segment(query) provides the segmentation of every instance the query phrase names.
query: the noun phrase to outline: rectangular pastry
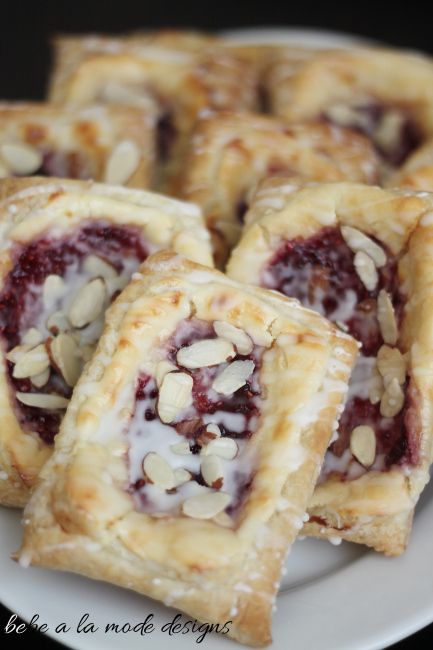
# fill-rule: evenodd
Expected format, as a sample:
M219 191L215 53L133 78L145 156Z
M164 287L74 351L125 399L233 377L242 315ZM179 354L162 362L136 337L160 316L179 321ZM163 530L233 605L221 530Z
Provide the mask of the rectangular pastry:
M55 41L55 63L52 75L49 96L53 102L81 106L93 101L139 105L155 100L159 111L159 156L163 169L163 175L169 175L181 166L182 153L196 118L200 111L207 108L240 110L253 109L257 104L257 76L254 65L247 59L224 48L222 41L213 37L185 32L156 32L158 33L115 37L103 36L59 37Z
M170 248L205 264L212 264L209 237L197 207L143 191L82 181L62 181L58 179L25 178L0 180L0 416L0 504L20 507L25 504L42 465L51 453L53 442L73 388L85 363L91 356L103 326L105 309L128 282L131 275L148 254L161 249Z
M248 200L260 180L270 175L281 173L291 174L294 182L301 180L329 181L350 180L371 184L377 182L379 177L379 162L374 150L368 139L354 132L325 124L290 124L276 118L225 111L217 113L209 113L198 121L190 142L183 170L174 184L174 193L201 206L208 226L212 233L217 263L220 267L226 259L228 251L239 239Z
M52 458L43 469L40 482L26 510L24 540L19 556L20 562L71 571L133 589L183 611L203 622L228 626L230 636L246 644L260 646L270 642L270 618L285 555L300 527L328 443L337 421L357 347L355 341L316 314L280 295L235 282L217 271L201 266L168 252L150 256L107 313L106 326L94 356L76 385Z
M392 556L404 551L410 531L414 507L428 478L433 434L433 295L431 288L433 269L432 257L433 243L433 196L346 183L326 184L294 189L287 178L268 179L259 191L246 218L247 224L242 239L232 254L228 267L229 277L273 289L297 298L306 306L322 313L356 338L361 344L360 356L352 376L347 404L341 417L338 432L327 453L319 482L309 506L310 518L304 529L306 533L328 538L337 537L366 544Z
M87 179L139 188L151 187L154 182L156 114L137 107L95 105L77 110L40 103L17 102L13 103L0 103L0 178L12 176L48 176L81 179Z

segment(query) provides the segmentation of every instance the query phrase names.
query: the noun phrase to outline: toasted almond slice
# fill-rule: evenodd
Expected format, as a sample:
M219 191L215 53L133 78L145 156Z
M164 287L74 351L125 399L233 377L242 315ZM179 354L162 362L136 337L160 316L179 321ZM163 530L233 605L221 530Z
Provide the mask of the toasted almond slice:
M326 117L334 123L343 126L351 128L364 128L368 126L368 118L366 118L365 114L359 111L354 107L344 103L331 104L326 110Z
M49 331L54 334L58 334L60 332L68 330L72 326L67 316L63 311L59 310L52 313L48 318L46 322L46 326Z
M232 527L233 523L233 521L231 517L226 512L222 511L221 512L216 515L216 516L212 518L214 522L221 526L226 527Z
M232 343L224 339L217 338L215 339L205 339L192 344L186 347L180 348L177 354L177 360L179 365L192 369L217 365L235 357L235 351Z
M20 379L30 377L37 375L45 371L50 366L50 360L44 345L40 344L27 352L24 355L20 356L13 369L13 378Z
M249 336L241 329L236 327L225 321L215 321L213 324L214 330L219 337L224 338L231 342L236 348L238 353L242 355L247 355L251 353L253 349L253 342Z
M193 380L191 376L185 373L173 372L165 375L160 388L157 408L159 416L162 422L169 423L174 421L179 412L188 407L192 404L192 394Z
M372 375L369 384L369 399L372 404L376 404L380 402L384 391L384 384L383 379L380 373L375 370Z
M41 388L46 385L50 377L50 370L49 368L37 375L31 377L31 383L37 388Z
M176 484L176 488L177 487L191 480L192 476L190 472L183 468L176 468L174 471L174 475Z
M72 325L77 328L82 328L95 320L100 314L103 308L106 296L105 284L100 278L96 278L85 285L78 291L70 306L68 316Z
M114 295L115 293L120 292L129 284L130 278L126 275L119 275L112 278L106 278L105 281L107 292L110 297Z
M164 378L167 373L178 370L177 366L167 360L163 360L157 363L155 374L155 379L158 387L160 387Z
M387 259L385 251L375 242L363 232L355 228L348 226L341 226L341 233L345 241L349 247L354 253L363 252L369 256L373 261L376 267L379 268L386 264Z
M78 347L74 339L69 334L61 333L57 337L50 339L47 344L50 356L54 366L63 377L68 385L74 387L77 382L82 370L82 361L79 355Z
M24 175L30 175L37 171L42 166L42 156L40 152L29 145L25 143L20 142L18 143L3 143L0 147L0 155L12 174Z
M228 506L231 501L231 496L226 493L218 491L219 492L210 492L202 493L187 499L184 501L182 508L184 514L190 517L200 519L210 519L214 517L224 510Z
M398 329L393 305L389 294L383 289L379 293L377 301L377 316L382 336L385 343L389 345L394 345L397 343L398 335Z
M208 486L218 489L222 488L223 478L223 469L221 461L219 457L211 454L204 456L201 462L201 473L204 480Z
M377 368L383 379L385 387L395 378L397 379L398 383L402 385L405 381L406 373L406 362L404 357L398 348L393 348L387 345L382 345L378 352L377 359Z
M357 460L365 467L370 467L374 462L376 455L376 436L373 427L362 425L354 428L351 434L350 441L350 450Z
M202 447L200 454L204 456L211 455L215 455L221 458L232 460L237 454L238 450L238 446L236 442L232 438L226 437L219 437L221 438L216 438L210 441L206 446Z
M49 308L53 306L59 298L63 296L65 292L65 283L62 277L58 275L53 274L46 277L43 287L43 300L45 308Z
M123 140L117 144L111 153L107 161L105 173L105 182L110 184L121 185L127 182L136 170L140 162L140 151L136 144L131 140Z
M160 455L154 452L150 452L145 457L143 461L143 470L146 476L153 484L162 489L172 489L176 484L174 473L168 462Z
M83 269L85 272L90 274L94 277L100 277L104 279L116 278L118 274L114 266L109 263L100 257L96 255L91 254L86 257L83 263Z
M22 342L26 345L35 346L41 343L44 339L43 335L35 328L30 328L25 334L22 338Z
M396 416L399 413L403 406L405 397L404 393L397 379L395 376L387 386L381 400L380 407L380 412L383 417L391 418Z
M372 291L376 288L378 281L378 274L374 263L371 257L362 251L355 253L354 262L355 269L360 279L368 291Z
M23 344L16 346L12 349L6 354L6 359L12 363L16 364L22 357L34 347L33 345L25 344Z
M171 450L171 451L176 454L181 455L191 455L191 451L189 443L186 441L182 441L169 446Z
M405 119L401 112L394 110L387 110L383 115L377 127L374 132L374 141L383 151L392 151L395 146L395 143L400 141L402 130L404 127L404 123Z
M206 425L206 431L216 436L216 437L220 437L221 435L221 431L218 425L217 425L213 423L210 423Z
M253 361L247 360L237 360L229 364L222 372L218 374L212 384L212 388L217 392L224 395L230 395L232 394L244 385L253 372L255 365Z
M59 395L40 393L29 393L17 392L16 395L17 399L24 404L32 407L45 409L48 410L53 410L66 409L69 403L69 400Z

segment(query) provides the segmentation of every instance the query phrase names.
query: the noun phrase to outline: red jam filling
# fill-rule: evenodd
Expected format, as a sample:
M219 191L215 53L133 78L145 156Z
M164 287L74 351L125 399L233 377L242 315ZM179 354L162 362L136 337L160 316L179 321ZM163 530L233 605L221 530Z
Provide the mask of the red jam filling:
M47 277L52 274L64 277L70 267L80 263L90 254L96 253L121 272L126 258L136 258L137 264L146 258L147 253L138 229L131 227L118 227L102 220L84 226L65 237L56 239L46 235L26 246L15 245L13 252L13 267L6 279L3 289L0 294L0 334L6 353L20 343L22 334L32 327L43 310L42 298L40 288ZM17 402L15 407L20 423L24 428L38 433L42 440L48 444L52 444L61 420L61 412L32 407ZM43 392L49 393L54 392L69 398L71 390L57 373L51 372L50 380L44 387ZM14 390L22 392L42 392L33 388L30 379L17 379L12 376L13 364L7 361L9 380Z
M262 276L262 286L281 291L285 295L297 298L303 305L314 309L323 315L340 324L363 345L359 354L373 358L384 343L377 318L377 298L380 290L385 289L391 297L398 322L402 318L404 299L398 288L397 260L388 254L388 263L378 271L379 281L374 291L368 291L356 273L353 262L354 254L346 244L339 230L328 228L307 239L298 239L284 242L274 256ZM380 413L380 404L373 404L368 400L355 395L349 398L339 423L338 438L330 447L330 452L339 458L348 449L351 431L358 425L370 425L376 433L377 454L382 454L385 470L396 464L416 463L417 452L415 437L411 435L410 422L410 397L406 393L406 401L402 410L394 418L384 418Z

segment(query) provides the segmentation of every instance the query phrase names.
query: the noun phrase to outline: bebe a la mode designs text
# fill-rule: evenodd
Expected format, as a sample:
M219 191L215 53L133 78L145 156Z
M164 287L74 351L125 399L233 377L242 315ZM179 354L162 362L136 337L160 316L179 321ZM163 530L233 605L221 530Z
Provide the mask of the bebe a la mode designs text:
M197 634L194 642L201 644L209 632L214 632L225 635L230 631L231 620L224 623L213 624L201 623L196 620L184 620L181 614L176 614L173 619L165 623L159 628L153 624L154 614L148 614L144 620L137 623L123 622L108 622L102 627L92 622L88 613L84 613L76 625L70 625L61 621L52 631L47 624L40 621L40 614L34 614L29 623L20 623L16 614L12 614L3 629L4 634L22 634L30 630L46 633L53 631L60 635L72 632L80 634L94 634L101 631L105 634L126 634L133 633L145 636L158 631L172 636L178 634Z

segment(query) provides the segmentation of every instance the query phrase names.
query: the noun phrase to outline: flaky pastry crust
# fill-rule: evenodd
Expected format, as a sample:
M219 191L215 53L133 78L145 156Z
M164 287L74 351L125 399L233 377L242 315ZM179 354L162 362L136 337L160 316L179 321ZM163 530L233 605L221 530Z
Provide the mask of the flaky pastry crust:
M387 187L404 187L419 191L426 191L433 192L433 139L430 139L412 154L400 169L392 175L390 177L387 182Z

